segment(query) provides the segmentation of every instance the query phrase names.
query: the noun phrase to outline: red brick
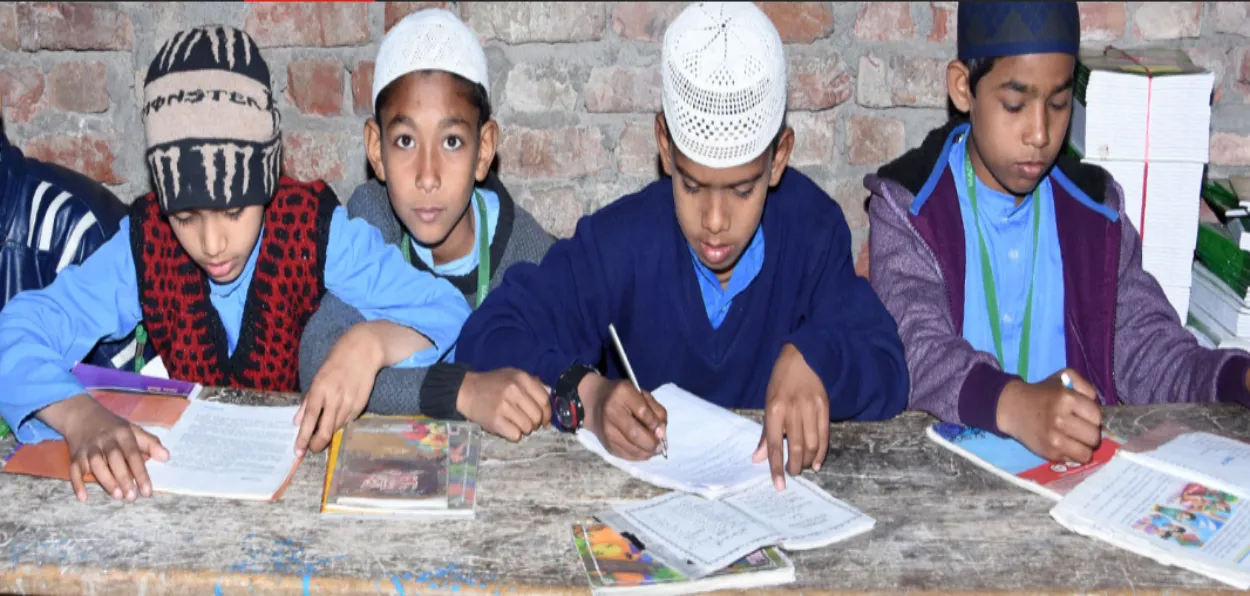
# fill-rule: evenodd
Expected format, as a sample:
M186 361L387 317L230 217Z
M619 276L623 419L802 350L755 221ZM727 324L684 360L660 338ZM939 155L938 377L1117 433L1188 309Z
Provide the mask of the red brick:
M17 16L15 4L9 4L0 6L0 46L11 51L17 51L19 47L17 33Z
M1250 137L1230 133L1219 132L1212 134L1210 142L1210 161L1211 165L1230 166L1250 166Z
M579 78L574 66L563 60L557 60L549 63L540 63L524 62L516 65L509 71L505 86L505 93L508 105L519 112L573 112L580 97L573 84L574 79Z
M600 127L584 126L549 129L532 129L519 126L503 127L499 150L501 175L514 176L525 178L570 178L597 173L609 166L609 152L603 147L604 135Z
M777 29L784 43L809 43L827 36L833 32L834 19L830 5L825 2L755 2L769 18Z
M114 164L115 158L108 139L92 134L83 134L72 136L48 136L31 139L23 146L23 151L30 157L43 161L54 163L81 173L99 182L106 184L121 184L125 180L115 171Z
M106 112L109 107L109 96L106 84L108 79L106 65L100 61L70 61L57 63L47 75L47 83L51 104L56 109L69 112L96 113Z
M385 17L385 30L388 31L398 22L410 14L430 8L440 8L447 9L447 2L386 2L384 11ZM448 10L454 14L457 11L454 6Z
M646 41L660 41L669 23L680 14L682 7L680 3L672 2L618 2L613 8L611 19L612 30L618 35L626 39Z
M17 8L19 44L24 51L46 50L130 50L133 44L133 30L129 17L122 13L116 3L20 3Z
M655 125L654 117L638 120L632 120L626 124L620 136L617 146L617 159L618 169L621 174L626 176L655 177L658 173L658 159L657 147L654 129Z
M858 250L858 255L855 260L855 271L857 275L866 279L870 278L869 240L864 240L861 244Z
M904 126L901 120L892 118L861 116L853 116L848 121L848 163L852 165L881 165L901 155L904 150Z
M288 97L301 113L323 116L337 115L341 113L344 98L343 91L343 66L337 59L317 59L313 60L295 60L288 64Z
M837 160L837 148L835 140L835 133L837 118L833 109L821 112L794 111L787 115L788 124L794 131L795 142L790 164L797 167L824 165L833 165Z
M579 200L585 190L569 185L560 185L555 187L532 189L523 185L516 194L520 197L516 200L525 209L530 212L544 229L557 237L566 238L572 236L578 220L585 213L585 208Z
M1145 40L1165 40L1198 37L1201 30L1202 2L1147 2L1140 5L1133 16L1134 32L1137 38Z
M339 181L344 179L344 167L343 148L351 137L345 133L302 131L292 131L283 134L283 173L302 181L324 180L329 181Z
M957 2L930 2L933 25L928 40L934 42L942 42L955 38L957 27Z
M45 81L43 73L37 67L18 67L0 71L0 104L3 108L3 117L6 122L24 122L31 119L46 107L44 96Z
M1231 33L1250 38L1250 7L1244 2L1213 2L1211 15L1215 22L1215 32L1220 33Z
M367 3L249 3L244 29L262 47L281 47L308 46L331 47L360 45L369 42L369 31Z
M1121 39L1125 31L1127 19L1126 4L1122 2L1079 2L1079 6L1081 30L1081 39L1082 43L1116 41Z
M849 100L854 90L853 80L836 52L830 52L813 55L789 55L788 74L788 108L796 110L821 110L830 108Z
M360 61L352 72L351 81L353 100L353 110L356 115L373 115L372 94L373 76L375 65L374 61Z
M861 9L857 17L854 29L854 34L857 39L874 41L903 40L914 39L915 29L910 13L910 3L904 2L867 2Z
M874 55L867 55L860 58L858 73L857 101L860 105L876 108L898 106L929 107L945 107L947 95L946 82L946 70L949 60L894 56L885 58Z
M606 10L604 2L581 2L567 3L545 2L462 2L461 8L462 15L466 23L485 39L498 39L510 44L593 41L601 39L606 25Z
M639 67L607 66L593 68L584 90L584 98L586 110L592 113L616 113L657 112L661 110L661 100L662 84L660 68L656 66Z

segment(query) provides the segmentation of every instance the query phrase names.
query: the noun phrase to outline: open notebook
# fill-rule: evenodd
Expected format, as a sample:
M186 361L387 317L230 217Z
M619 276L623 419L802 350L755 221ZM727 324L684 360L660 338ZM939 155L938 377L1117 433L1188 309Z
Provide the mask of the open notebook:
M769 482L759 482L712 500L688 493L674 492L641 502L619 504L595 515L597 519L633 541L659 561L687 578L698 579L715 573L752 552L772 545L787 550L805 550L823 547L871 530L876 522L871 517L836 499L804 478L791 477L785 491L780 492Z
M645 461L631 461L616 457L607 452L596 436L588 431L578 432L577 436L581 444L613 465L640 479L664 488L693 493L712 499L731 491L770 479L768 462L752 463L752 456L756 449L762 432L760 424L700 398L673 384L667 384L653 391L652 395L667 411L668 458L654 457Z
M1244 590L1250 589L1250 513L1245 504L1250 498L1250 445L1210 433L1186 432L1154 449L1135 453L1126 448L1069 493L1051 511L1051 516L1068 529L1167 564L1188 569Z

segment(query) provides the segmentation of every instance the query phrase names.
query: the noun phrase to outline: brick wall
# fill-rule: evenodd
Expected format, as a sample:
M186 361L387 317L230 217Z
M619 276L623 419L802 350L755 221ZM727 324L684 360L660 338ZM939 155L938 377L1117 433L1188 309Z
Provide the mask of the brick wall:
M0 92L8 134L30 154L72 166L106 183L127 200L149 188L138 105L143 74L160 44L177 30L192 25L222 23L243 27L263 46L283 114L288 172L300 178L325 178L346 201L352 188L368 176L360 132L369 107L373 58L385 29L411 11L434 4L450 7L483 37L491 69L493 96L502 130L499 171L514 194L554 233L567 235L577 218L656 177L652 117L659 108L659 37L681 5L632 2L520 3L453 3L107 4L0 3ZM859 245L867 237L861 176L914 144L945 117L944 64L954 55L955 3L776 2L765 5L787 44L791 70L790 121L798 137L793 163L817 180L844 206ZM1092 45L1179 45L1217 74L1211 159L1215 171L1250 170L1250 13L1245 2L1099 3L1082 3L1083 38Z

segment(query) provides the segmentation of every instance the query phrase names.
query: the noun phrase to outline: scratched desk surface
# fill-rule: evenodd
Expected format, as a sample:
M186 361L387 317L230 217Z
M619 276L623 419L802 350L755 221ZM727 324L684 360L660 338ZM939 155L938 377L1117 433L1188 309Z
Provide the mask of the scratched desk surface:
M615 500L648 498L662 492L601 462L568 437L546 429L517 445L493 437L485 442L479 481L479 507L475 521L324 520L318 514L325 460L323 453L307 457L280 503L266 504L161 495L135 503L111 502L97 486L85 506L74 501L68 483L0 474L0 592L156 594L217 593L588 593L586 579L572 544L570 525ZM1035 592L1216 592L1225 588L1196 574L1162 565L1065 531L1048 516L1049 501L998 479L928 441L923 431L931 418L910 412L890 422L833 425L831 455L819 474L807 476L878 520L873 531L827 548L791 553L797 567L797 582L774 590L813 593L881 591L986 592L1012 590ZM1250 439L1250 412L1237 406L1153 406L1107 410L1108 427L1128 438L1167 419ZM236 391L215 393L226 402L257 398Z

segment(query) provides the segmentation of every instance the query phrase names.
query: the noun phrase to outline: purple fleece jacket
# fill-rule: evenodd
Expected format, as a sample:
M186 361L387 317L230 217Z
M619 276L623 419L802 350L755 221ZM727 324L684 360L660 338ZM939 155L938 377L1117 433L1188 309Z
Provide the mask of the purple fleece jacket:
M1058 232L1063 262L1067 365L1094 384L1103 405L1230 401L1250 406L1250 394L1245 385L1250 356L1242 351L1205 349L1185 330L1156 280L1142 269L1140 236L1124 215L1122 190L1105 170L1062 157L1051 171ZM909 407L929 412L941 420L980 427L998 433L996 415L999 396L1007 383L1020 377L1003 372L993 354L975 350L962 336L964 293L965 245L954 176L947 165L951 145L969 126L956 121L931 132L921 146L864 178L870 197L870 282L898 324L911 380Z

